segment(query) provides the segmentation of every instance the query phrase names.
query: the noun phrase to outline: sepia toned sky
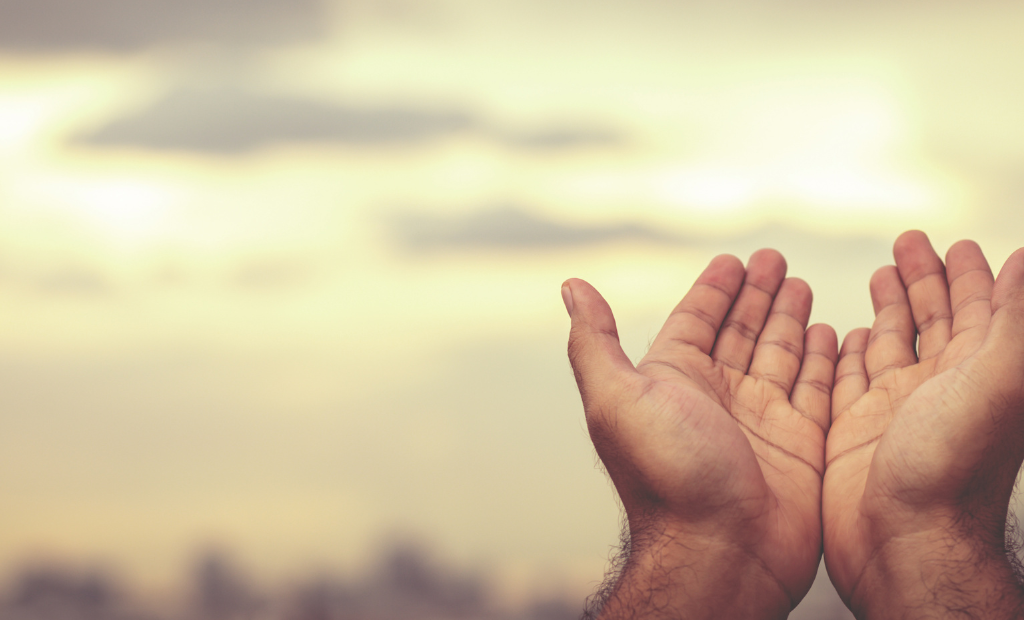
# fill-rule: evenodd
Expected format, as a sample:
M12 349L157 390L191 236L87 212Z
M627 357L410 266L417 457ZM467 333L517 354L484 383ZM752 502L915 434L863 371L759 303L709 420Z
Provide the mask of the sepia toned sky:
M568 327L558 288L567 277L585 277L610 299L628 354L638 360L667 313L712 256L775 246L816 293L813 321L831 322L841 334L872 320L866 282L875 268L891 261L890 244L907 227L926 230L941 253L959 237L978 239L996 269L1024 240L1023 5L1007 2L674 1L262 0L0 0L0 502L0 568L36 557L87 558L114 564L140 583L163 588L199 545L229 545L270 578L313 565L350 567L393 532L412 533L502 576L510 592L545 586L585 592L600 578L619 526L613 492L596 465L563 349Z

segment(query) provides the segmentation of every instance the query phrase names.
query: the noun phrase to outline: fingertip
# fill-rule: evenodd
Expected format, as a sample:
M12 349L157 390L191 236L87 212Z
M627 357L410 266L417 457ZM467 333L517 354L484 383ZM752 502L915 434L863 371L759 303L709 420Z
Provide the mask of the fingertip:
M567 312L571 318L573 311L573 306L574 306L571 288L568 280L561 286L561 295Z
M986 272L991 287L992 270L980 246L972 240L960 240L952 245L947 251L945 259L947 281L951 284L965 274L974 271Z
M945 263L948 264L964 257L969 257L983 254L979 244L972 240L964 239L956 242L950 246L945 255Z
M567 290L571 300L566 302L567 307L571 301L572 308L569 311L571 316L581 312L585 315L591 315L596 307L602 307L608 305L601 294L591 284L584 280L577 278L570 278L563 283L562 288L563 300L565 300Z
M571 278L563 283L563 291L570 291L572 307L571 311L572 323L569 334L568 349L569 360L586 403L586 392L613 385L619 373L633 369L632 364L619 345L615 319L609 304L593 286L581 279Z
M898 237L893 247L893 252L899 276L904 286L909 287L927 275L934 273L944 273L944 265L932 246L928 237L924 232L917 230L912 230L904 233Z
M854 341L860 339L866 341L870 334L870 328L866 327L859 327L850 330L844 338L844 343L847 341Z
M742 263L737 257L729 254L722 254L712 258L680 301L674 308L652 344L648 354L655 355L674 355L682 345L691 345L706 355L711 352L725 317L734 304L743 284L746 272Z
M567 311L572 318L575 307L575 299L574 288L578 291L584 288L594 289L584 280L577 278L569 278L564 281L561 286L561 295Z
M787 278L782 283L775 297L772 307L772 312L781 312L794 318L805 327L810 317L813 298L809 284L798 278Z
M904 243L922 240L928 241L928 237L926 233L919 229L911 229L906 231L905 231L898 236L894 245L899 245Z
M736 255L726 253L717 255L710 261L709 266L717 266L723 268L737 268L741 270L744 269L743 262Z
M580 286L585 286L593 288L588 282L579 278L568 278L562 283L562 287L568 287L572 288Z
M1024 278L1024 248L1020 248L1014 251L1006 261L1003 267L1000 271L999 277L1013 278L1018 280Z
M761 248L752 253L751 257L758 257L785 262L783 255L777 250L773 248Z
M834 328L830 325L823 323L818 323L808 327L806 332L807 350L811 350L824 355L830 359L835 363L838 359L838 337Z
M887 265L877 269L873 274L869 283L870 295L876 316L882 308L896 301L906 298L906 290L897 267L893 265Z
M748 262L743 284L752 286L767 293L772 297L776 296L786 275L787 267L786 261L780 253L773 249L762 249L753 253Z
M778 251L771 248L763 248L754 252L748 262L747 267L748 271L756 265L774 273L777 273L780 280L784 277L788 267L787 263L783 255Z
M745 277L745 268L738 257L728 254L722 254L713 258L697 279L696 283L709 285L726 292L731 297L735 297L739 290Z
M1016 301L1024 305L1024 248L1020 248L1011 254L1002 267L996 280L992 296L992 309L996 310L1003 306Z
M721 283L738 281L742 281L745 272L745 268L741 260L736 256L729 254L721 254L714 257L709 263L702 274L700 280L707 280L717 283Z
M891 281L894 277L899 278L899 273L897 267L894 265L884 265L884 266L877 268L873 273L869 281L869 286L873 292L882 285Z
M870 328L861 327L851 330L845 337L839 353L840 358L855 352L861 352L866 350L868 341L870 336Z
M809 330L813 329L819 331L823 331L828 333L833 341L838 341L837 333L835 329L831 324L825 323L816 323L809 326Z
M908 252L910 252L922 246L932 247L927 234L920 230L908 230L898 236L894 243L893 250L894 257L899 260L900 256Z
M813 292L809 284L801 278L797 277L789 277L784 280L783 285L794 294L798 294L802 297L806 297L809 303L813 301Z

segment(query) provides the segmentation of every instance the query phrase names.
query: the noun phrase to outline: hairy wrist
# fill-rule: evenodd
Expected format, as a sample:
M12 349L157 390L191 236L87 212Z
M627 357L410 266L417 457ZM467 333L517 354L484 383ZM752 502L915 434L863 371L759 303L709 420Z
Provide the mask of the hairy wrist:
M768 568L754 556L731 541L699 535L659 522L647 522L640 529L635 525L624 537L619 570L583 618L599 620L701 618L785 618L795 603Z
M1002 539L997 540L987 536L973 536L951 525L891 538L877 548L868 561L850 595L849 605L858 618L869 619L964 618L1006 619L1024 617L1024 593Z

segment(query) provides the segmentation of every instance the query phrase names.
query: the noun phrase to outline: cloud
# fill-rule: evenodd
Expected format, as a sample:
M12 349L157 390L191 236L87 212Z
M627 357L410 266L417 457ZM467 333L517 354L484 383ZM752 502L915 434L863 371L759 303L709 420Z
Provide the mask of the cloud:
M855 283L856 290L866 289L871 273L877 267L891 262L892 239L872 236L831 234L805 230L789 224L770 222L739 233L717 233L689 231L673 222L648 224L626 221L603 224L568 223L541 216L539 210L499 204L458 216L441 216L410 212L394 213L384 221L387 232L399 250L408 253L501 251L524 252L577 248L621 241L629 241L699 252L708 254L731 253L745 261L755 251L762 248L776 248L784 254L790 267L790 274L815 282L849 281ZM835 325L842 330L857 326L864 320L857 314L861 308L851 304L846 296L829 295L820 297L817 307L823 316L838 317Z
M635 223L621 223L610 225L582 225L566 224L542 218L515 206L496 206L462 216L444 217L410 213L393 216L388 222L391 234L404 250L416 252L447 250L501 249L525 250L567 247L597 244L621 240L641 240L659 243L679 243L681 239Z
M241 153L280 143L329 143L356 146L383 146L412 145L468 133L498 142L510 148L545 150L616 145L621 140L612 132L584 127L549 127L536 131L518 132L501 130L481 121L468 111L457 108L433 108L413 105L359 106L256 93L237 88L186 88L174 90L148 107L116 120L80 138L79 142L93 146L124 146L158 150L180 150L225 154Z
M296 260L273 258L267 258L260 260L252 260L241 265L235 270L230 279L231 283L241 288L252 290L276 290L301 284L308 280L310 274L307 266Z
M77 297L90 297L103 295L109 293L111 289L109 282L98 272L77 268L68 268L47 273L35 278L33 283L38 292L49 295Z
M361 145L386 145L416 143L464 131L476 123L467 113L456 110L430 110L408 107L356 107L226 89L212 90L179 90L171 93L148 108L113 122L82 138L83 143L98 146L128 146L159 150L183 150L229 154L248 151L276 143L325 142Z
M165 44L196 42L242 45L261 45L283 43L315 37L325 33L326 17L323 0L88 0L0 0L0 49L27 52L61 52L87 50L127 52Z
M588 147L618 146L624 142L623 137L610 131L581 127L575 128L566 127L562 128L552 128L530 133L507 133L497 138L509 147L542 150L551 150L571 148Z

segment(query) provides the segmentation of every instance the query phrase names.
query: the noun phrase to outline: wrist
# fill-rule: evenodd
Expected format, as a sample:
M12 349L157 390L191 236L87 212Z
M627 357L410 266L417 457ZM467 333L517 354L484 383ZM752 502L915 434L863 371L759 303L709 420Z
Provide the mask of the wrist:
M628 554L620 574L598 616L602 620L617 620L621 618L663 619L676 618L786 618L795 602L763 562L733 541L660 524L645 524L643 528L631 527Z
M964 618L1008 619L1024 617L1024 593L1014 571L1001 536L998 540L966 535L953 524L892 538L880 545L870 557L850 594L849 604L856 617L865 619Z

